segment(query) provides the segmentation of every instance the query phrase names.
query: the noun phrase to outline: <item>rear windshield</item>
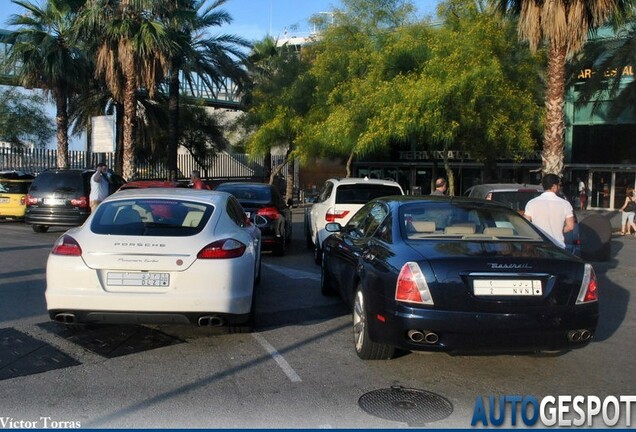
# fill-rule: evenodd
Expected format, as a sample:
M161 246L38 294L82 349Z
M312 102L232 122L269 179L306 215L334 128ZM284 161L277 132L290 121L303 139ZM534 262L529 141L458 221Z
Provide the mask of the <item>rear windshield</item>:
M272 195L271 190L268 186L246 185L232 185L220 184L214 189L216 190L226 192L231 194L241 202L268 203L272 202Z
M9 180L0 179L0 193L25 194L28 192L28 189L31 184L31 181Z
M340 185L336 191L336 204L365 204L373 199L385 196L396 195L403 195L401 190L398 186L367 184L353 184L349 185Z
M537 191L508 191L504 192L492 192L492 200L498 202L502 203L506 205L514 210L519 211L524 211L526 205L528 201L540 195L543 192Z
M167 199L138 199L106 202L99 206L91 223L91 229L95 234L114 235L157 236L169 236L174 237L189 236L199 233L207 223L213 212L213 206L200 203L179 201Z
M45 172L40 174L34 181L31 187L31 193L35 192L46 193L50 192L69 193L78 193L81 195L83 192L83 177L77 172L69 172L60 171L56 172Z
M472 241L479 240L499 240L503 239L518 240L522 239L535 241L542 240L538 233L533 229L530 223L518 213L499 206L483 206L470 203L459 203L458 202L430 202L404 205L400 209L400 218L405 238L412 239L432 239L441 237Z

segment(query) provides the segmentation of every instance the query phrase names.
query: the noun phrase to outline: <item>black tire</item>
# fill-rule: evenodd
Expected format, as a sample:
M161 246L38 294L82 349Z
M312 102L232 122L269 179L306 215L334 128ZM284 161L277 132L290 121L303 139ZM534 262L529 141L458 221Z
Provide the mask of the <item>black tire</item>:
M322 250L318 236L316 236L316 238L314 242L314 250L313 248L314 262L318 265L320 265L322 260Z
M321 292L323 296L331 297L336 295L337 293L333 286L331 282L328 278L325 272L325 261L323 256L321 268Z
M45 233L48 231L49 227L50 226L40 225L32 225L32 228L35 233Z
M361 286L358 284L355 295L352 315L353 321L353 325L354 347L359 358L365 360L386 360L392 358L395 352L395 348L385 344L376 343L370 340L368 330L368 322L364 294Z

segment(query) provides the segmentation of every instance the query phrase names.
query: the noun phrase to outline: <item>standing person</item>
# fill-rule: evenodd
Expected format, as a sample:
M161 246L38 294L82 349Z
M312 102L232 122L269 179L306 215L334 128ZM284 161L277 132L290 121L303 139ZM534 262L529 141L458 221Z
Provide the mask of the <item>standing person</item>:
M108 172L108 165L102 162L97 164L95 173L90 177L90 187L89 204L91 209L91 213L94 212L97 207L109 194L109 184L106 177L106 173Z
M636 214L636 197L633 189L629 188L623 205L620 210L621 212L621 230L620 235L631 234L631 229L633 229L636 236L636 225L634 222L634 218Z
M193 170L191 173L191 184L192 188L202 190L208 190L210 189L208 185L207 185L201 180L200 176L200 172L197 170Z
M577 178L578 189L579 199L579 206L580 210L585 210L586 206L587 198L587 189L584 182L579 178Z
M560 185L560 177L554 174L547 174L542 178L543 193L526 204L524 216L536 226L551 237L561 248L565 248L564 234L573 230L575 223L573 208L569 201L558 196Z
M432 193L429 195L444 196L446 195L447 187L447 183L445 179L443 178L438 178L435 183L435 190L431 192Z

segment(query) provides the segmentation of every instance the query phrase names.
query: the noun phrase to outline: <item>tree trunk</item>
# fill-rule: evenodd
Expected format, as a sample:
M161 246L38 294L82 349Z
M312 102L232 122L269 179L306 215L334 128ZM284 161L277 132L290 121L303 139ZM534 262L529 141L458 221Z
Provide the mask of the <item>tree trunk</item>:
M564 112L565 90L566 57L567 51L566 46L555 46L549 43L548 52L547 79L546 92L546 119L543 148L541 156L542 158L542 174L554 174L561 175L563 170L564 160L564 145L565 127Z
M287 165L286 188L286 195L285 200L288 201L291 199L293 200L294 177L294 162L295 162L293 158L289 158Z
M173 181L177 179L177 164L178 136L179 102L179 65L173 64L169 80L169 88L168 117L169 121L168 126L168 132L167 159L169 175L169 180Z
M123 165L122 176L128 181L132 180L135 175L134 146L134 127L136 119L136 91L137 87L136 83L134 67L130 64L125 66L125 76L124 103L123 126Z
M68 160L68 151L69 147L68 138L68 123L67 100L66 93L63 89L55 93L56 109L57 144L57 168L68 168L69 165Z
M346 178L352 177L351 176L351 169L352 161L354 157L354 152L351 152L347 160L346 165Z
M115 150L115 166L114 170L118 173L123 173L123 121L124 117L123 106L122 104L116 104L115 109L115 141L116 145Z
M447 196L454 196L454 191L455 187L454 186L455 182L453 170L450 166L448 155L448 150L444 147L443 156L443 163L447 179Z

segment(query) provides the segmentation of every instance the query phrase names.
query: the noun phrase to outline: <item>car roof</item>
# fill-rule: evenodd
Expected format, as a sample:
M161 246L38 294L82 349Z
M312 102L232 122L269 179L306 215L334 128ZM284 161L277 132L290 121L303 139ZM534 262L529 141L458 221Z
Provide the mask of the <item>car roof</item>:
M186 200L210 203L219 203L224 202L233 195L226 192L207 190L201 190L186 188L134 188L130 189L120 190L106 198L105 202L126 199L173 199Z
M178 187L179 183L171 181L163 180L138 180L129 182L122 186L123 189L136 188L158 188L162 187L167 188L174 187Z
M469 192L474 190L484 192L499 191L521 191L525 190L532 191L543 191L543 187L541 185L531 184L509 183L491 183L489 184L482 184L473 186L466 191Z
M362 183L369 184L379 184L384 185L399 186L399 184L393 180L373 179L367 177L361 178L348 177L346 178L331 178L327 181L331 181L337 184L358 184Z
M254 182L242 182L236 181L234 182L223 182L218 184L215 188L217 188L220 186L241 186L258 187L262 187L271 188L274 186L268 183Z

